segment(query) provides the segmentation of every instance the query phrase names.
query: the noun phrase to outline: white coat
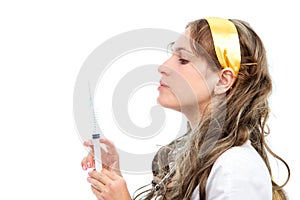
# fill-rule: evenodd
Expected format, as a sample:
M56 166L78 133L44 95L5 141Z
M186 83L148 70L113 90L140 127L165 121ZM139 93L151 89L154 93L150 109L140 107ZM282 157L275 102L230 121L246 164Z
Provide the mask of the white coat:
M206 190L206 200L272 200L272 188L271 179L267 168L263 160L248 140L246 143L241 146L232 148L223 153L216 161L213 166L207 181ZM200 200L199 195L199 188L197 187L194 191L191 200Z

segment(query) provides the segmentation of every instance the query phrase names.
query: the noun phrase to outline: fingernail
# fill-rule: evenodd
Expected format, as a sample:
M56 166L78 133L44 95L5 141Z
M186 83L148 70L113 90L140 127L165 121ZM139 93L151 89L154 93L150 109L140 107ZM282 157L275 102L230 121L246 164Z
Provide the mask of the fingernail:
M82 169L85 170L87 170L87 167L84 165L82 165Z
M91 176L92 171L89 171L88 174L90 178Z
M88 168L92 167L91 166L90 162L87 162L87 163Z

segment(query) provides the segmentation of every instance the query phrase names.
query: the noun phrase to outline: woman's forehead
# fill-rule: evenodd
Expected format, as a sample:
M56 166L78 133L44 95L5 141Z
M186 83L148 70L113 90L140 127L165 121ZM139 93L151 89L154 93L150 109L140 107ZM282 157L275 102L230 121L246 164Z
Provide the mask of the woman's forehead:
M191 40L189 36L189 31L186 30L183 34L181 34L175 42L174 41L173 48L172 48L174 51L179 50L183 50L181 49L188 51L188 52L192 52L191 44Z

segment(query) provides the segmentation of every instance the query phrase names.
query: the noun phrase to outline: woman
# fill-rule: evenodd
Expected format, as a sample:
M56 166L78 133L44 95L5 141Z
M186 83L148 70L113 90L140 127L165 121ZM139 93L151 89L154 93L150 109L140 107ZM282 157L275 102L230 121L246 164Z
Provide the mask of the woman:
M248 24L239 20L230 20L219 18L209 18L194 21L188 24L184 35L173 44L173 54L158 70L162 76L160 81L158 103L165 107L182 112L189 120L187 133L159 150L154 158L152 165L153 177L152 188L137 195L135 199L189 199L216 200L231 199L256 200L287 199L282 187L288 182L290 174L289 168L285 161L272 152L266 143L265 138L269 130L266 124L269 114L268 99L272 88L272 84L268 70L265 50L261 40ZM100 140L108 146L108 155L104 151L103 158L107 160L106 168L102 172L90 171L88 181L92 185L92 190L98 199L131 199L126 186L126 182L122 177L119 169L118 156L114 146L109 140ZM278 186L272 178L271 169L267 155L267 151L285 164L288 171L287 181L282 186ZM83 169L93 167L92 152L82 162Z

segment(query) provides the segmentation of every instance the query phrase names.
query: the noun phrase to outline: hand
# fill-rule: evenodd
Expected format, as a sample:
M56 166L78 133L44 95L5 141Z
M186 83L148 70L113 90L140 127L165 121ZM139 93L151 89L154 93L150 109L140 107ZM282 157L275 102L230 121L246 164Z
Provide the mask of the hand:
M102 143L106 145L107 152L102 147L101 150L102 168L111 171L113 171L120 176L122 176L121 174L119 160L119 156L113 143L110 141L106 139L101 138L100 141L100 143ZM92 141L87 141L83 143L84 145L85 146L91 148L91 150L86 157L84 157L81 163L83 170L86 170L90 168L94 168L95 166L93 149L93 145Z
M121 176L117 175L114 171L109 171L105 169L104 169L100 172L99 172L95 170L89 172L89 176L87 180L91 185L92 192L94 193L98 200L131 200L130 194L129 194L125 180Z

